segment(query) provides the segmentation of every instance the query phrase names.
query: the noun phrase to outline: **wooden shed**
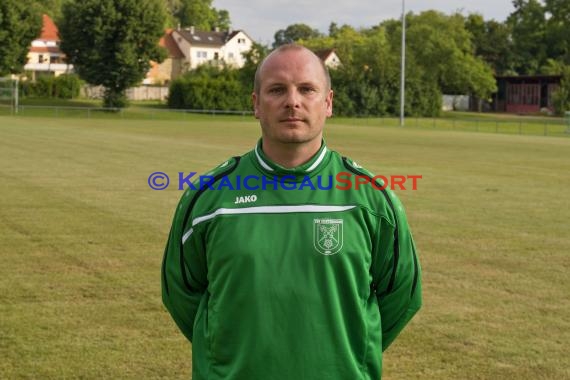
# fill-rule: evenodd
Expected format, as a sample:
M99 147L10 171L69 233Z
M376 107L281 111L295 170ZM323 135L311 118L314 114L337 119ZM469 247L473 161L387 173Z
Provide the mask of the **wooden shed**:
M493 97L492 109L498 112L516 113L518 114L539 113L543 107L553 111L552 100L552 95L558 89L561 79L560 75L530 75L526 76L496 76L498 91Z

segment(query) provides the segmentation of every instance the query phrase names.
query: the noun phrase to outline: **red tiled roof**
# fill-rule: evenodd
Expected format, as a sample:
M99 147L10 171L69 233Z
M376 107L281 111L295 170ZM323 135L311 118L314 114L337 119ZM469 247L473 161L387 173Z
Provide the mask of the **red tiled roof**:
M164 34L159 41L159 45L166 48L168 52L169 57L174 58L185 58L182 52L174 40L172 36L172 29L167 29Z
M52 46L47 47L45 46L32 46L29 51L35 53L61 53L61 50L58 48L60 47Z
M44 14L43 17L43 25L41 34L39 38L37 39L44 40L50 40L59 41L58 30L57 26L55 25L53 21L48 15Z

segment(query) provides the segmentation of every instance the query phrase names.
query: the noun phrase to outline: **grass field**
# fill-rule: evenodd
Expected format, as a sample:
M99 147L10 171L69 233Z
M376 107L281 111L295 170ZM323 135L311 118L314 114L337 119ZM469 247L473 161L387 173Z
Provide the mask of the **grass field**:
M48 379L71 378L96 379L189 379L191 350L162 306L160 296L160 268L163 250L174 209L181 192L172 188L155 192L147 186L147 177L156 170L175 176L179 172L203 172L231 156L251 150L260 132L252 118L191 116L184 120L138 120L0 116L0 379ZM327 144L379 174L422 174L417 190L396 191L405 204L420 254L424 272L424 307L384 357L384 379L561 379L570 377L570 139L551 137L380 127L373 121L336 120L326 128Z

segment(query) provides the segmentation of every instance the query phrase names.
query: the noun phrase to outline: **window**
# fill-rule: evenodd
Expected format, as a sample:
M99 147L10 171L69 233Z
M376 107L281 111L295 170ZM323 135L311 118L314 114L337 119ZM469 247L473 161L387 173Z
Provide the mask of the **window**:
M231 53L228 53L228 57L231 59L235 58L234 57L234 53L233 52L229 52Z
M43 63L44 61L44 57L41 53L38 57L38 63Z
M197 51L196 56L197 54L197 58L202 58L206 59L207 57L207 51Z
M239 43L237 44L245 44L246 41L245 38L238 38L237 42Z

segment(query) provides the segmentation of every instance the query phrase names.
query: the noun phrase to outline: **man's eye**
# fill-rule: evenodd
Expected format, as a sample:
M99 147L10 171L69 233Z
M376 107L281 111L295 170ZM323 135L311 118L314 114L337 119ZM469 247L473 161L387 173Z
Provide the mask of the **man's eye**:
M280 94L284 92L283 88L275 87L277 88L270 88L269 91L270 94Z
M317 91L312 87L301 87L300 90L301 93L311 93L315 91Z

